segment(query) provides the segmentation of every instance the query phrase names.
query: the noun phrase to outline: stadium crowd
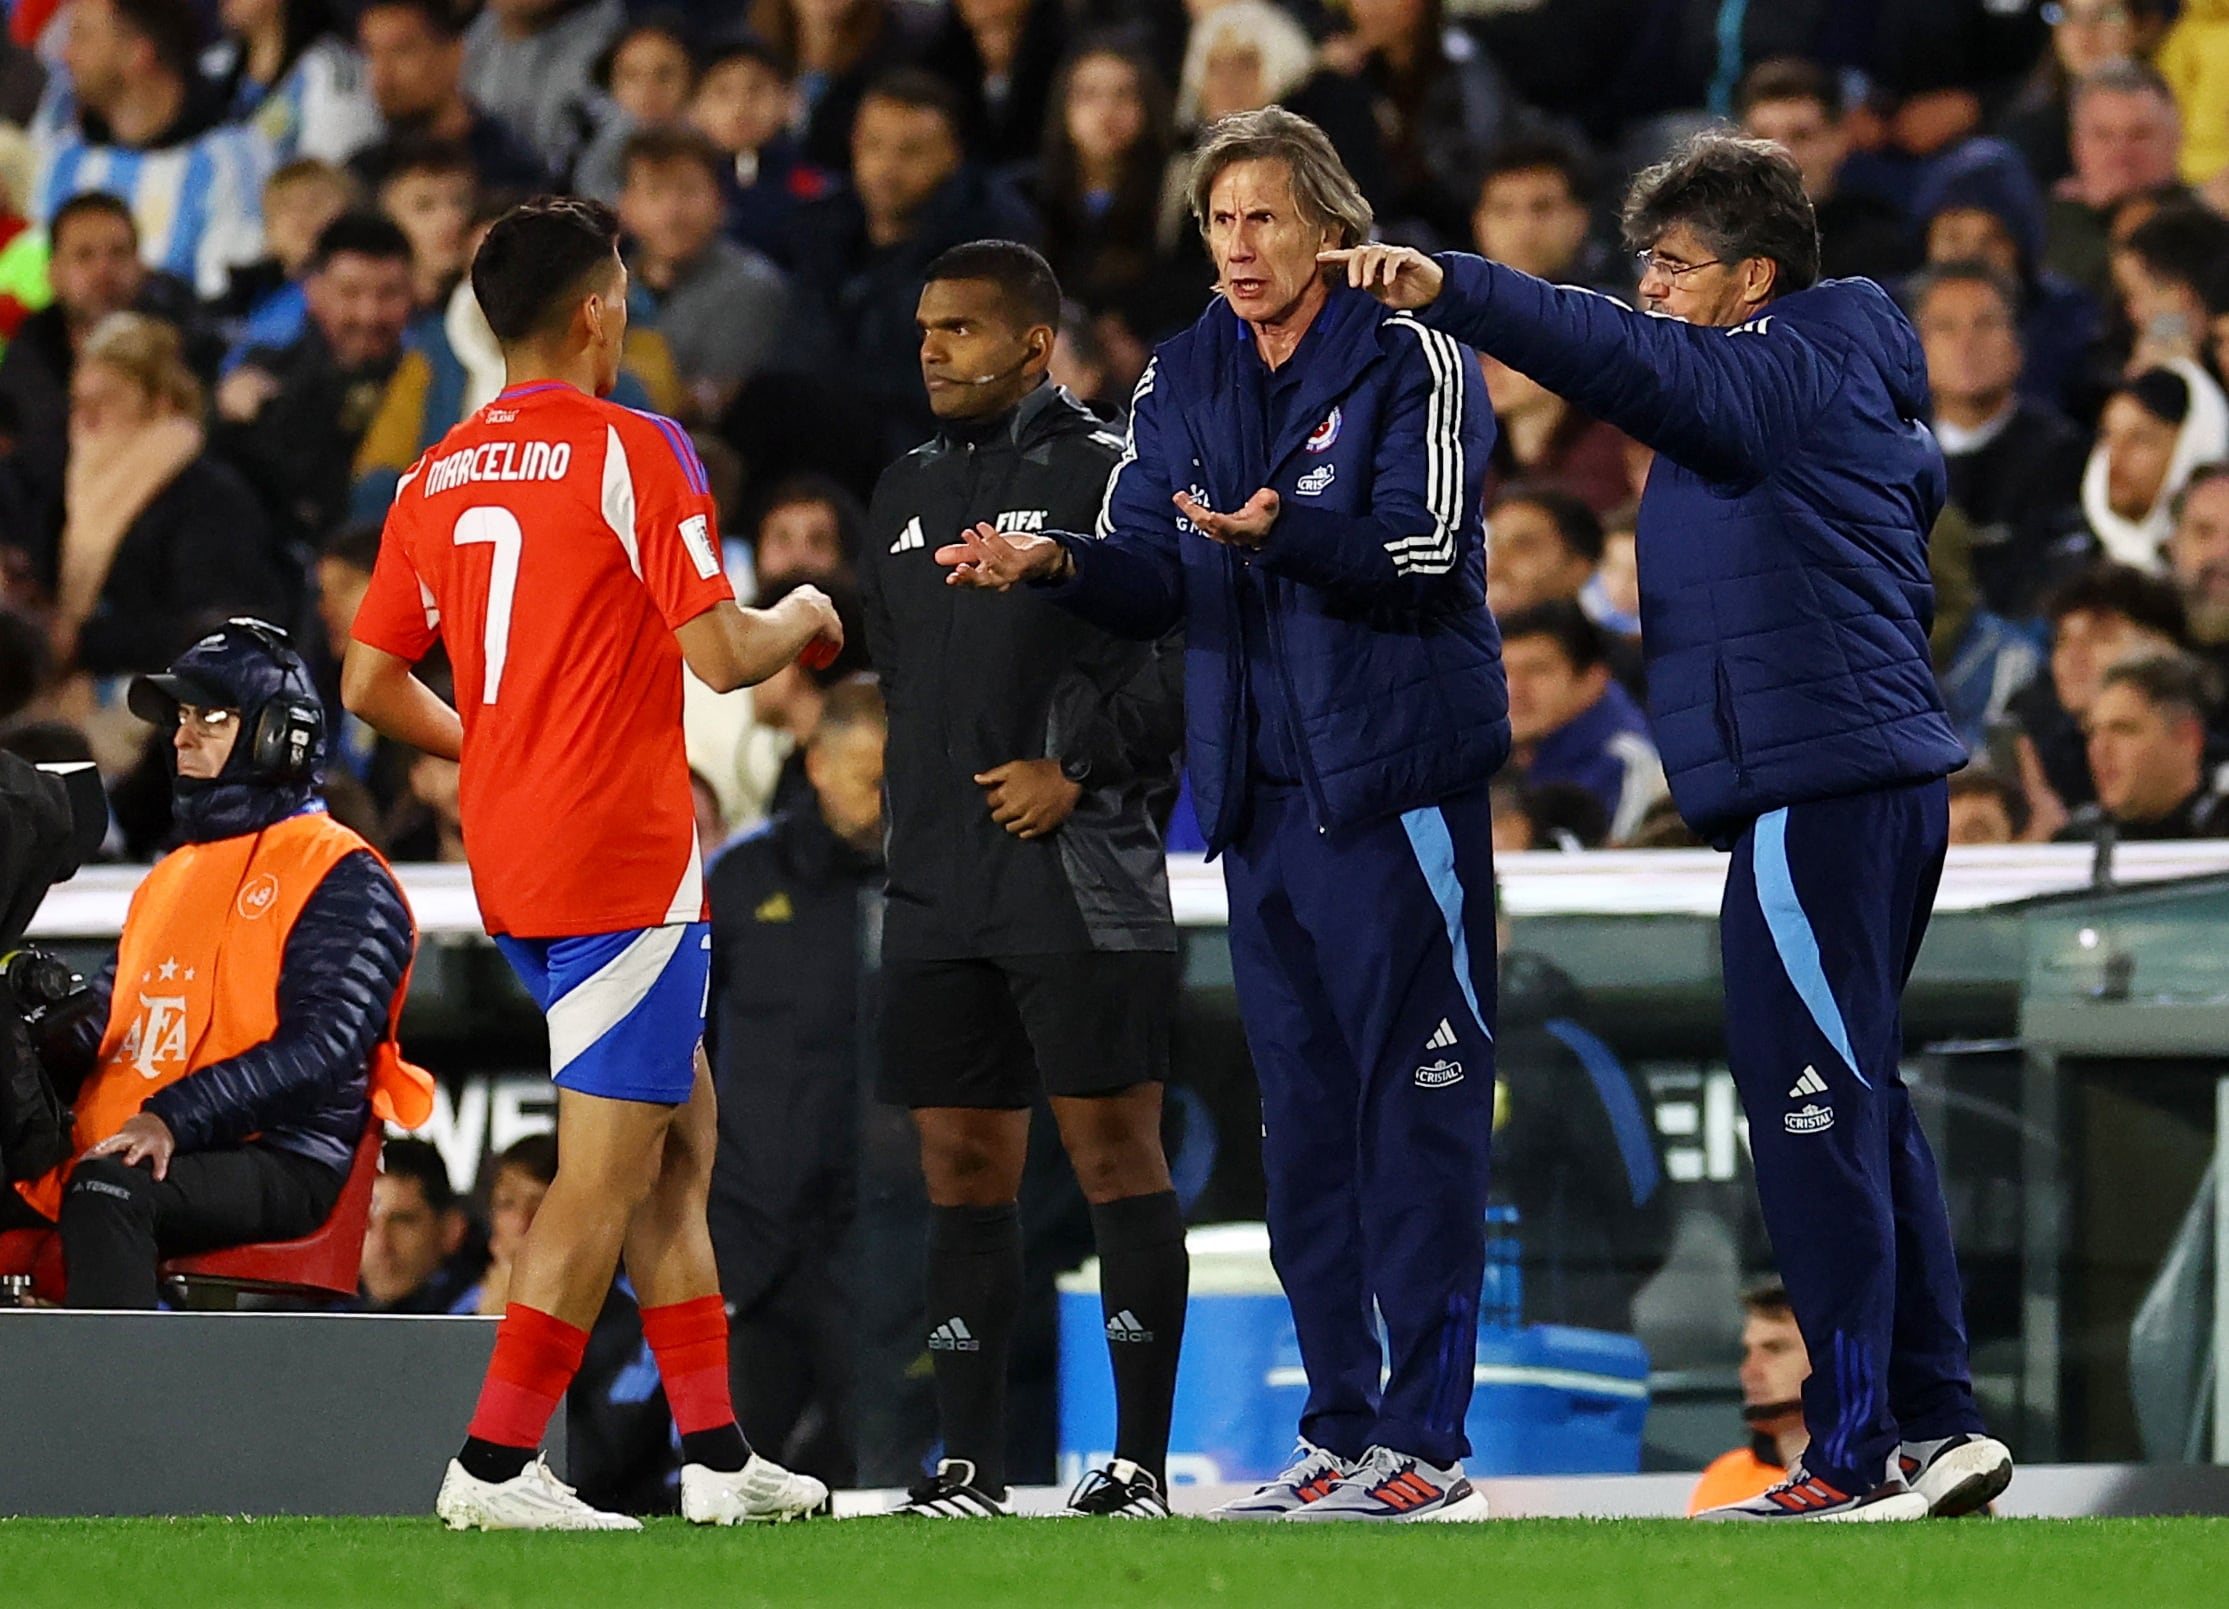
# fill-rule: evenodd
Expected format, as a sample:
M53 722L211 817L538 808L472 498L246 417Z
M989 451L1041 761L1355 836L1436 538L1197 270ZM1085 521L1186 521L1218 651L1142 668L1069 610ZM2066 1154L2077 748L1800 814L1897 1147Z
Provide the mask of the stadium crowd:
M1547 278L1633 295L1611 210L1625 174L1697 124L1722 119L1789 147L1818 211L1827 273L1869 275L1897 290L1923 337L1953 495L1935 536L1937 668L1978 767L1961 783L1961 836L2039 840L2113 821L2131 838L2212 831L2229 628L2229 10L2208 0L1900 0L1742 8L1707 0L1300 1L776 0L669 8L602 0L221 0L15 0L0 75L0 587L0 740L27 753L98 757L117 795L116 857L147 860L169 836L161 755L119 694L229 612L300 622L344 742L329 784L336 812L401 859L460 856L450 768L383 747L339 710L335 664L397 480L422 450L500 387L500 359L461 273L484 224L524 193L567 187L614 203L628 231L634 333L619 399L681 418L712 465L735 577L762 598L803 580L846 588L874 476L933 430L917 371L912 310L923 267L953 243L995 235L1041 245L1069 296L1057 377L1114 419L1154 344L1198 315L1213 277L1180 201L1186 155L1217 116L1278 101L1326 128L1396 242L1471 249ZM1517 758L1499 789L1502 848L1682 844L1642 720L1632 530L1649 454L1512 370L1482 358L1501 430L1490 487L1492 602L1509 638ZM710 844L792 798L820 690L797 674L739 700L692 699L690 739ZM2106 666L2135 650L2168 663L2103 687Z

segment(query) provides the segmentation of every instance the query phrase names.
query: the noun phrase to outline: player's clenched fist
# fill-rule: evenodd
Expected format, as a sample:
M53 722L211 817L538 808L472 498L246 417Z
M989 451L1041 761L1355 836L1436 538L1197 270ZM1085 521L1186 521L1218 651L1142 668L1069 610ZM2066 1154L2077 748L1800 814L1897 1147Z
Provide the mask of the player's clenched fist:
M832 600L818 588L808 584L799 586L785 596L780 606L791 609L814 627L813 634L799 653L799 662L808 669L823 669L834 663L844 644L844 633L840 618Z
M1320 252L1317 261L1327 266L1344 266L1350 286L1368 291L1382 303L1400 310L1417 310L1429 305L1438 297L1445 277L1441 266L1429 256L1412 248L1368 243L1357 247Z

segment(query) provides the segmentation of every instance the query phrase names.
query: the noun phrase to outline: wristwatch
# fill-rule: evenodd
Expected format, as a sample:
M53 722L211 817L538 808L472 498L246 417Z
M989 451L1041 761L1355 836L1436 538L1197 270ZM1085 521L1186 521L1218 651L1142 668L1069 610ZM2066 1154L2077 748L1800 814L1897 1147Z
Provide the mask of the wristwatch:
M1092 771L1091 763L1088 759L1080 756L1062 758L1060 765L1061 773L1066 780L1079 786L1087 785Z

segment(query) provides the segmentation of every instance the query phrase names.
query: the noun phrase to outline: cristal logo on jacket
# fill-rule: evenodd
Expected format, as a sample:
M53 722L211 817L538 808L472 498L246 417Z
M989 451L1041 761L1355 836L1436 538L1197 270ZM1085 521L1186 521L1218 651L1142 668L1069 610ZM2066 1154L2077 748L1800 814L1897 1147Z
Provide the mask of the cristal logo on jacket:
M252 920L259 919L272 909L278 898L280 886L275 876L265 872L244 886L238 898L237 909L242 918Z
M1335 405L1327 416L1308 437L1304 447L1307 452L1319 454L1328 451L1336 442L1341 431L1343 415L1340 408Z
M1417 1068L1414 1075L1414 1082L1418 1087L1427 1088L1447 1087L1463 1080L1465 1074L1461 1062L1442 1059Z

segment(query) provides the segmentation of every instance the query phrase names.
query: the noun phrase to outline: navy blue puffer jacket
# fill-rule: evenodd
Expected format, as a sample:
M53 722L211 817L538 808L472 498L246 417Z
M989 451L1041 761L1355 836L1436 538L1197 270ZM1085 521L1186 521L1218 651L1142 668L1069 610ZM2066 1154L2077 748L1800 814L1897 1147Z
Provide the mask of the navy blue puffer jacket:
M1644 315L1590 292L1558 287L1472 256L1440 257L1447 284L1423 321L1489 353L1658 451L1640 511L1637 552L1651 724L1676 804L1698 835L1728 846L1754 817L1789 804L1940 777L1964 764L1965 752L1945 713L1927 643L1934 610L1927 537L1948 491L1942 455L1929 430L1925 362L1915 332L1888 296L1869 280L1830 281L1774 301L1750 323L1724 330Z
M1078 570L1051 595L1109 631L1148 639L1185 627L1187 753L1195 804L1210 854L1228 844L1241 818L1247 775L1247 675L1273 680L1253 696L1275 702L1290 719L1302 782L1317 824L1330 830L1385 818L1484 784L1508 756L1509 738L1498 632L1485 606L1482 490L1494 429L1477 364L1451 340L1344 287L1335 290L1278 379L1298 388L1281 406L1285 436L1268 440L1249 328L1218 300L1195 326L1159 347L1134 396L1130 438L1109 482L1096 540L1063 533ZM1264 486L1278 492L1282 508L1265 546L1249 555L1207 539L1178 516L1171 499L1180 490L1213 510L1236 511ZM1251 665L1242 637L1238 589L1241 564L1254 566L1264 590L1269 663Z

